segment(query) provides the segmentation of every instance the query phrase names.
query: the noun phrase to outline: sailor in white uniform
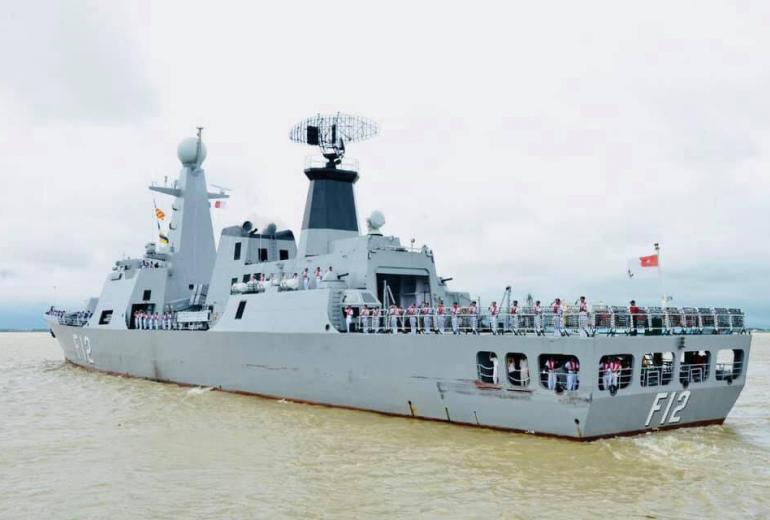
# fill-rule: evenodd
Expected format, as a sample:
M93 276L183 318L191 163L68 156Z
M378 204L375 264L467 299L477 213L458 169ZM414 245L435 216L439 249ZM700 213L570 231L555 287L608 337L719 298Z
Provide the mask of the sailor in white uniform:
M565 365L565 369L567 372L567 390L577 390L577 376L579 369L579 364L575 358L570 358Z
M332 266L329 266L329 268L325 273L323 277L324 282L325 281L332 281L336 279L336 273L333 272L333 270Z
M445 334L445 326L446 310L444 305L442 301L438 306L436 310L436 317L438 333L442 335Z
M600 369L602 380L603 389L608 391L612 381L612 374L611 376L612 368L612 363L609 358L600 364Z
M352 330L353 314L353 310L352 308L349 304L345 309L345 314L346 332L350 333Z
M468 313L470 317L472 334L474 335L478 335L478 313L475 300L474 300L468 308Z
M555 390L557 378L556 373L556 363L555 359L551 357L546 360L545 367L548 376L547 383L548 389Z
M365 304L360 311L361 326L364 334L369 334L369 318L370 312L367 306Z
M398 333L398 322L400 311L397 305L391 305L389 309L389 315L391 331L394 335Z
M423 318L423 329L425 334L432 334L432 316L431 312L432 310L426 301L423 305L421 311Z
M309 269L306 267L303 272L303 286L304 290L308 290L310 281Z
M459 335L459 313L460 311L459 306L455 301L450 309L452 330L454 335Z
M525 355L520 359L519 364L520 378L521 386L525 387L529 385L529 374L528 361Z
M519 335L519 316L518 314L519 310L518 301L514 300L510 310L511 324L512 333L515 335Z
M537 336L540 336L544 334L543 327L543 315L540 301L538 299L533 307L534 317L534 325L535 331Z
M560 298L556 298L552 304L553 322L553 336L559 337L563 335L562 328L562 306Z
M620 375L622 370L622 365L619 359L610 362L610 386L614 386L617 388L619 384Z
M490 357L490 361L492 362L492 381L495 385L499 383L499 378L498 374L499 362L496 354L492 353Z
M417 309L415 304L411 304L408 308L406 312L409 316L410 332L412 334L417 334Z
M372 325L374 333L376 334L380 333L381 323L380 325L381 314L381 310L379 305L372 310Z
M323 275L322 275L320 266L317 266L315 272L315 287L318 288L320 287L320 283L322 280Z
M491 330L493 335L497 335L498 331L498 319L499 309L495 301L493 301L488 309L490 316L490 322Z
M578 304L579 308L579 327L581 336L588 337L589 335L588 325L589 321L588 304L586 300L585 296L580 296Z

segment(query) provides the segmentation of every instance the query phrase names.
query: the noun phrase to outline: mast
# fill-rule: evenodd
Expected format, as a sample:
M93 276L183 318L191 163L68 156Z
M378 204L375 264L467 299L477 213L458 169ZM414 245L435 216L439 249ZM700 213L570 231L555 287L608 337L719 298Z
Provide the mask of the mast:
M149 190L174 197L173 209L169 227L168 246L165 252L168 256L171 264L169 271L170 278L166 292L166 302L190 296L191 292L190 286L209 284L216 255L209 200L214 199L229 198L226 193L208 193L205 171L200 167L208 154L202 139L202 127L197 127L197 137L189 137L180 142L177 152L182 168L172 187L150 185Z

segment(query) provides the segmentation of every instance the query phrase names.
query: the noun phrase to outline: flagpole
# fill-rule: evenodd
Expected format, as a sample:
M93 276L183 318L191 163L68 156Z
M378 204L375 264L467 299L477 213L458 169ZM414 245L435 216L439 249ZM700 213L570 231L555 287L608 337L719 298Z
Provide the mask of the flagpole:
M654 243L654 247L657 257L657 270L659 278L660 285L660 289L662 294L662 308L666 308L668 300L666 294L661 267L660 247L658 242Z

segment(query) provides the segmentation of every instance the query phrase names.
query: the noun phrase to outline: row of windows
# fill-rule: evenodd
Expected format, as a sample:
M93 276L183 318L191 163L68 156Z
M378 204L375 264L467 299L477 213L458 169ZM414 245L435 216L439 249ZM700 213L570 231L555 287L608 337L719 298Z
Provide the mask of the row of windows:
M526 354L520 353L507 353L503 367L501 366L496 354L491 352L483 351L477 353L477 365L478 379L484 383L500 384L500 380L506 379L511 386L526 387L530 386L531 370ZM580 383L580 362L576 356L560 354L540 354L535 369L537 378L543 387L556 390L578 390ZM600 391L614 391L628 387L631 383L634 375L634 356L630 354L605 355L599 360L597 386ZM641 386L648 387L669 385L674 378L674 354L670 352L645 353L642 357L639 379ZM679 357L679 380L684 386L709 380L712 367L710 351L683 351ZM730 382L741 375L743 368L744 352L740 349L727 349L719 351L714 367L716 379Z
M241 260L242 245L241 241L234 244L233 260ZM268 248L258 248L258 262L264 262L268 261ZM279 249L279 260L289 260L289 250L285 249Z

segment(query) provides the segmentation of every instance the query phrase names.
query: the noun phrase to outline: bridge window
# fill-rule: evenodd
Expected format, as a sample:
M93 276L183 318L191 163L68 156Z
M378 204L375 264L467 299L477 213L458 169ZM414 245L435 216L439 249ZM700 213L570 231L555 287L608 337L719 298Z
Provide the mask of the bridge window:
M702 382L707 380L709 375L710 359L710 351L686 351L681 353L680 358L680 382L685 385L694 382Z
M578 358L572 355L558 354L540 354L538 361L538 369L540 376L540 382L543 387L554 390L558 393L564 390L577 390L579 387L579 380L580 364Z
M718 351L715 369L715 375L717 380L724 380L731 381L737 379L741 374L743 370L744 358L744 351L741 349L726 349Z
M146 302L151 300L151 290L144 290L143 292L143 296L142 300Z
M478 380L485 383L495 384L499 384L499 372L500 368L497 363L497 355L493 352L481 351L477 353L477 368Z
M248 282L250 278L250 273L249 275L248 273L243 275L242 280L243 283L247 283Z
M530 374L527 357L524 353L508 353L506 356L506 370L508 381L511 385L521 387L529 387Z
M673 378L673 365L674 355L670 352L655 352L653 353L647 353L643 355L641 365L641 377L640 382L643 387L668 385Z
M260 262L264 262L268 260L268 252L267 248L259 248L258 251L259 260Z
M105 325L110 323L113 312L112 310L104 310L101 314L99 320L99 324L101 325Z
M289 251L284 249L280 249L282 250L279 250L279 260L288 260L289 258Z
M231 286L237 283L238 281L239 280L235 277L231 279Z
M241 252L242 244L241 242L236 242L234 246L234 260L240 260L241 256Z
M237 308L235 315L235 319L239 320L242 319L247 301L240 301Z
M631 383L633 370L633 356L630 354L613 354L600 357L598 385L599 390L608 390L612 392L621 389L626 388Z

